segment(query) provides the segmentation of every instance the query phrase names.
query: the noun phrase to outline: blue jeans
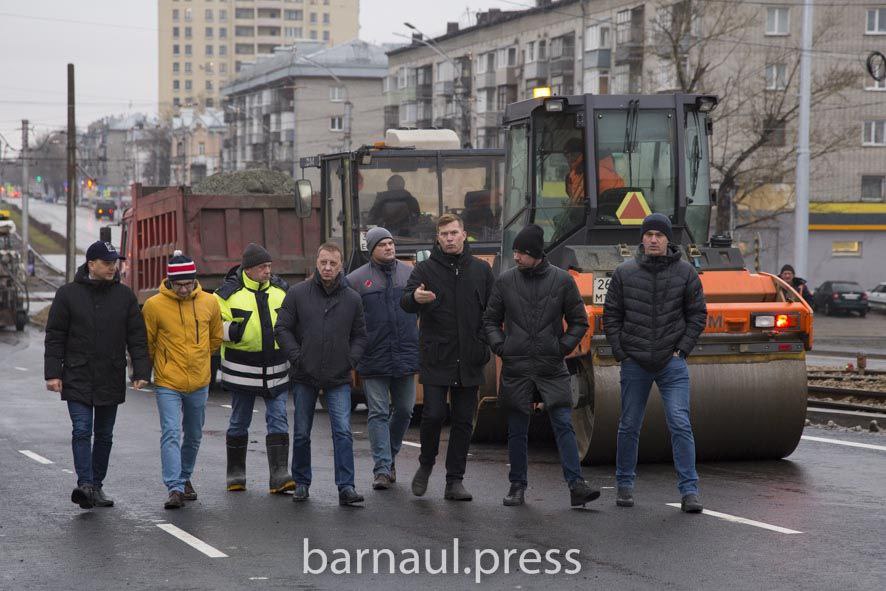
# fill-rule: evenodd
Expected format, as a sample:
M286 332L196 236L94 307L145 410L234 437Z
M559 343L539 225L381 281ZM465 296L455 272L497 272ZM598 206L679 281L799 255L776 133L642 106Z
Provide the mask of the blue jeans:
M232 412L227 433L227 437L246 437L251 423L255 400L262 397L255 394L232 391ZM286 409L286 404L290 390L285 390L273 398L263 398L265 405L265 414L267 434L276 434L283 433L288 434L288 425Z
M351 407L350 384L345 384L324 390L332 433L335 477L335 483L340 491L348 487L354 487L354 460L352 434L350 427L350 411ZM294 383L294 415L292 473L295 483L310 486L312 481L311 460L311 442L310 438L317 398L319 390L306 384Z
M678 487L681 494L698 494L698 477L695 466L695 445L690 420L690 390L688 366L685 360L678 357L672 357L667 366L656 373L647 372L631 358L621 362L621 411L617 439L616 473L617 485L623 488L633 488L638 454L639 438L648 399L653 382L658 385L664 407L667 425L670 432L674 465L678 476Z
M391 470L412 416L416 396L415 379L415 376L363 378L363 388L368 408L368 431L374 462L373 474L390 474Z
M201 441L209 386L187 393L179 392L167 388L157 387L155 392L161 427L161 459L163 480L169 492L176 491L184 493L184 484L192 475Z
M72 424L72 450L78 486L90 484L100 488L107 473L112 442L114 425L118 406L93 406L69 400L67 404Z
M570 484L582 478L577 442L571 419L571 407L557 407L548 410L548 414L555 437L560 456L561 464L565 481ZM509 478L510 483L527 485L528 461L528 434L531 416L522 412L511 410L508 414L508 447L510 467Z

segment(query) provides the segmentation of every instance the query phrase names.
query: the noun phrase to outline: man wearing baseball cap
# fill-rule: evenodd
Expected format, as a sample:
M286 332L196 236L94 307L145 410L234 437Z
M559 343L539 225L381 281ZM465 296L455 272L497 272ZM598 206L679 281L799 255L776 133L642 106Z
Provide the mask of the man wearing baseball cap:
M146 301L143 311L147 334L147 344L154 367L155 394L161 425L161 459L163 480L169 495L164 505L165 509L178 509L184 505L184 501L196 499L197 495L190 481L201 440L210 379L211 355L221 347L223 333L220 309L216 298L203 290L196 278L197 270L194 261L177 249L167 263L167 279L160 284L158 293Z
M44 371L47 389L59 393L67 405L72 424L72 448L78 486L72 491L71 500L84 509L113 506L114 502L104 494L102 486L108 469L117 406L125 401L126 385L127 350L132 362L132 384L135 389L143 387L150 378L151 366L147 350L145 328L136 297L130 288L120 282L117 268L120 257L112 244L98 240L88 248L85 263L78 268L74 281L59 288L51 306L46 329L44 361Z

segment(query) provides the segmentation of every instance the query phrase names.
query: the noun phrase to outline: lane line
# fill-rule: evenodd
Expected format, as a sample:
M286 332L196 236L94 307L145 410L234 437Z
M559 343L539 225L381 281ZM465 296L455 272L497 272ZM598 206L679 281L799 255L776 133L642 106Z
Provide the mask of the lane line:
M62 469L62 472L69 474L73 474L75 473L71 470L67 469Z
M225 408L232 409L232 406L228 404L221 404L220 406ZM253 414L256 414L260 411L254 410L253 409Z
M704 509L702 513L728 521L752 526L785 534L801 534L802 532L765 523L707 509ZM681 503L667 503L668 506L680 509Z
M229 556L174 525L169 523L161 523L156 526L209 557L212 558L225 558Z
M420 448L421 446L420 444L404 440L403 442L402 440L402 444L405 445L413 447Z
M26 372L29 370L27 368L23 367L22 367L17 366L13 368L19 371Z
M41 464L52 464L52 461L44 457L29 450L17 450L22 454L27 457Z
M802 435L800 439L804 440L841 445L851 447L856 447L865 449L869 449L881 451L886 451L886 446L881 446L842 440L809 436Z

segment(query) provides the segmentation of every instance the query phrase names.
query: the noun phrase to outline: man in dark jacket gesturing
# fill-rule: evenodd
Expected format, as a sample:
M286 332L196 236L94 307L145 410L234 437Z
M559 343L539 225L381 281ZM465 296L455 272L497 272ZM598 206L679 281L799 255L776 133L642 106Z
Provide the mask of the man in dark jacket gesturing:
M540 396L548 413L558 446L564 477L569 486L571 506L579 506L598 498L600 491L589 486L582 476L576 439L571 420L572 400L568 371L564 359L580 342L589 326L584 304L575 282L567 272L549 264L544 254L543 228L531 223L518 233L513 242L514 259L517 266L502 273L496 281L484 315L486 337L492 351L502 358L500 401L508 413L508 443L510 467L510 489L503 502L506 506L523 505L527 483L528 461L528 435L531 408L536 396ZM564 317L567 325L565 333L563 327Z
M446 463L446 484L444 499L468 501L473 499L461 483L464 476L478 389L484 381L483 370L489 359L489 352L482 334L482 317L494 280L491 269L487 263L471 255L463 222L456 214L444 214L437 220L437 241L429 259L417 264L407 284L401 303L405 311L419 314L420 381L423 385L424 400L422 413L420 466L412 481L412 492L418 496L424 495L437 456L442 425L446 417L446 395L450 393L451 413L451 426Z
M294 416L292 474L296 484L293 501L307 501L312 479L310 437L318 393L323 390L329 415L333 439L335 478L341 505L351 505L363 502L364 498L355 491L353 443L350 425L351 393L351 370L357 366L367 344L361 297L349 288L342 272L342 251L335 243L325 243L319 247L315 272L312 277L290 288L279 311L275 327L276 340L288 355L294 394Z
M604 330L615 357L621 364L621 414L618 431L616 469L618 506L633 506L633 493L640 432L648 398L653 382L659 386L671 439L674 463L684 512L702 512L702 506L698 498L698 478L695 467L695 444L690 422L689 401L689 374L686 361L706 323L706 307L701 282L695 269L681 258L681 251L672 244L671 220L662 214L655 213L645 218L642 225L642 244L635 258L618 266L612 276L604 307Z
M104 495L102 486L108 467L117 407L126 400L126 349L132 359L132 387L141 388L151 377L151 362L148 355L145 326L134 293L119 281L117 250L108 242L95 242L88 248L86 256L87 262L78 269L74 281L61 287L57 292L49 312L45 340L44 369L47 389L59 393L67 404L72 423L72 447L78 487L72 491L71 500L82 508L113 506L113 501Z
M412 416L416 396L415 375L418 369L418 329L415 315L406 312L398 305L413 268L411 264L396 260L396 248L391 234L386 228L376 227L367 231L366 238L370 261L347 276L348 284L361 296L367 328L368 342L366 350L357 367L361 378L368 408L368 431L374 462L374 474L373 489L387 490L396 479L394 463Z

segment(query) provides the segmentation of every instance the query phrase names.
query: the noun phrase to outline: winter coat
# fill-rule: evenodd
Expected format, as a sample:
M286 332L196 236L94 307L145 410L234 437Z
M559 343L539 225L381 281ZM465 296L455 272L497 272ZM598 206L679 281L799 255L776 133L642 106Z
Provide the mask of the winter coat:
M536 267L526 270L512 268L505 272L496 280L484 316L486 338L491 349L502 358L501 382L499 399L504 406L528 413L537 390L548 408L572 405L569 375L564 359L580 342L589 326L586 310L578 288L569 273L552 265L544 258ZM568 327L564 332L563 324L564 316Z
M407 263L395 260L391 264L381 265L371 261L347 275L348 284L361 296L366 325L367 339L366 351L356 367L362 377L400 377L416 373L419 367L417 318L415 314L407 313L399 304L413 267Z
M681 259L681 253L673 244L669 244L667 254L659 257L646 256L641 245L635 258L619 265L613 274L605 301L603 321L605 334L616 360L622 361L630 357L646 370L654 373L664 368L676 351L686 356L690 354L706 324L706 306L701 282L694 267Z
M210 383L211 363L211 354L219 350L223 336L223 328L218 300L211 294L203 291L199 283L187 297L183 299L163 281L160 286L159 293L146 300L143 309L143 315L147 332L148 350L154 366L154 384L180 393L189 393L204 387Z
M224 339L221 356L222 382L226 389L240 393L255 394L265 397L275 397L289 389L289 366L286 355L274 338L274 325L289 285L281 278L274 276L267 282L259 284L248 277L240 266L229 271L225 281L215 293L221 313Z
M97 281L89 278L87 264L78 268L74 281L59 288L51 306L46 328L44 362L45 380L62 379L61 399L96 406L116 405L125 402L127 364L126 355L127 349L132 362L132 380L150 380L151 366L147 348L145 328L136 297L130 288L120 283L118 275L113 281Z
M808 304L813 305L813 296L807 286L807 281L799 277L795 277L792 279L791 284L792 286L797 292Z
M402 308L409 313L419 313L420 383L442 386L478 386L484 383L483 368L490 358L483 333L482 318L494 281L490 265L471 255L469 245L465 244L463 252L459 255L446 255L438 245L434 246L430 258L417 264L410 277L401 301ZM415 289L422 284L436 295L436 300L428 304L418 304L414 298Z
M361 298L349 285L341 272L332 287L327 291L318 274L311 277L289 289L280 309L275 327L276 338L287 355L291 368L292 381L318 388L329 388L351 383L351 372L363 355L367 340Z

